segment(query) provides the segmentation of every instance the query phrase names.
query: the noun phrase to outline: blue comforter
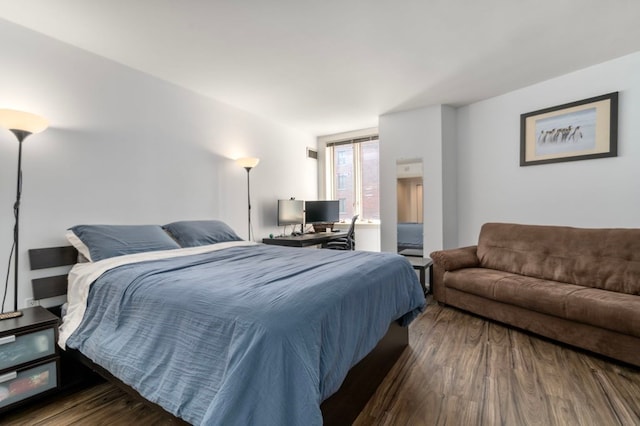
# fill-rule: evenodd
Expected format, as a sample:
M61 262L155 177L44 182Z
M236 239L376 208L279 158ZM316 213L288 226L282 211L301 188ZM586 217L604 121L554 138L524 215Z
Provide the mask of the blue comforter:
M78 350L140 392L142 396L191 423L211 425L322 425L320 403L339 388L349 369L372 350L385 333L391 320L397 320L406 325L424 309L425 301L419 282L407 259L393 254L304 249L256 245L228 248L210 253L124 265L105 272L91 287L88 306L81 325L69 338L67 345Z

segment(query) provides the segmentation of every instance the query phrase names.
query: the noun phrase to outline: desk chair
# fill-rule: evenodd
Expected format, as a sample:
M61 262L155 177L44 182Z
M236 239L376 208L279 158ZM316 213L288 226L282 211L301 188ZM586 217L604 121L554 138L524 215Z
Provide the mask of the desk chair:
M355 250L355 223L359 215L354 215L347 233L347 236L343 238L338 238L330 241L326 243L326 248L330 249L339 250Z

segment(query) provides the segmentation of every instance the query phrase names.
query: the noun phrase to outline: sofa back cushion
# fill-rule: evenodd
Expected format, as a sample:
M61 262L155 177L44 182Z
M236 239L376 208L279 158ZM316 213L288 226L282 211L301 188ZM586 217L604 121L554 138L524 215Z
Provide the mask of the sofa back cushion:
M640 229L595 229L498 223L488 223L483 225L480 233L477 252L481 267L500 270L532 277L557 281L629 294L640 295Z

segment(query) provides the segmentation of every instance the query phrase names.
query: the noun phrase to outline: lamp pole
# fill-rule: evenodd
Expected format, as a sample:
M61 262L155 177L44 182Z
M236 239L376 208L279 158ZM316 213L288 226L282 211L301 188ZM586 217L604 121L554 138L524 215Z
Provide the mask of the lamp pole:
M18 293L19 271L19 217L21 197L22 187L22 171L21 167L22 155L22 144L25 138L32 133L21 130L10 129L15 135L18 140L19 145L18 158L17 177L16 200L14 204L14 215L15 219L14 232L14 299L13 312L21 312L17 310L18 304Z
M250 172L252 168L253 167L245 167L245 168L247 172L247 185L248 207L248 240L251 241L251 210L250 189Z

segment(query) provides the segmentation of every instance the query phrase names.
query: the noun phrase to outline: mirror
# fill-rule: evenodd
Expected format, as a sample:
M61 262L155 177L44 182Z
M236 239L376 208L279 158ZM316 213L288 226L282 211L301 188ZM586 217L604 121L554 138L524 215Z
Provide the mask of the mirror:
M423 166L422 159L404 159L396 161L397 169L397 251L406 255L423 256Z

